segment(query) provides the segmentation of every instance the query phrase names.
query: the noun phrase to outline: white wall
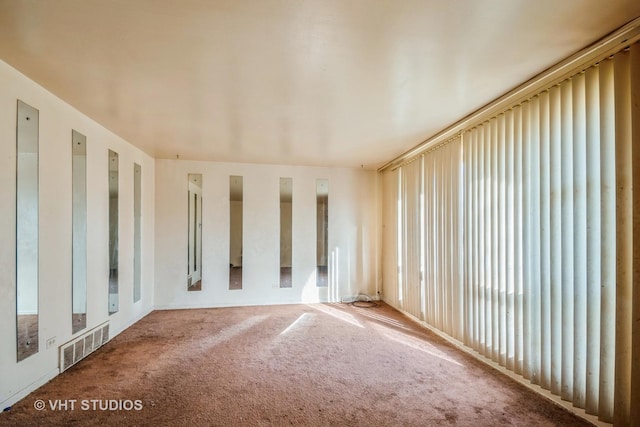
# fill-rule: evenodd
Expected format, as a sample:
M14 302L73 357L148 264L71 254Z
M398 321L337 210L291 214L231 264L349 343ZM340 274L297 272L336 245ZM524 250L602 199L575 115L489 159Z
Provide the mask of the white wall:
M0 172L0 290L0 409L10 405L58 373L58 346L72 338L71 246L72 238L71 132L74 128L87 137L87 248L88 252L87 275L87 330L109 319L112 337L152 309L154 289L154 174L154 160L51 94L0 60ZM16 363L15 213L16 195L16 120L17 98L39 110L39 353ZM110 317L107 312L108 292L108 149L120 154L120 311ZM142 299L133 304L133 162L142 165ZM55 336L56 344L46 349L46 341Z
M377 231L377 181L375 172L341 168L323 168L169 160L156 160L156 308L176 308L309 302L335 300L362 292L374 295L376 291L377 273L376 257ZM189 172L203 174L203 267L202 292L187 292L187 209L186 198ZM230 220L229 175L243 176L243 290L228 290ZM334 278L328 288L317 288L315 284L316 256L316 178L329 179L329 257ZM293 255L292 260L293 288L279 288L279 262L280 210L279 177L293 177Z
M379 282L377 213L378 199L376 172L339 168L324 168L166 160L155 160L62 101L0 60L0 224L0 363L0 409L9 406L59 373L57 348L72 338L72 173L71 130L75 129L87 137L87 331L109 319L111 335L115 335L155 308L201 307L331 301L363 292L374 296ZM16 362L16 255L15 251L16 189L16 112L18 99L39 110L39 352L20 362ZM201 173L203 177L203 282L201 292L187 292L187 213L186 198L188 173ZM108 150L119 153L119 313L108 316L109 228ZM229 175L243 176L243 290L228 291L230 219ZM279 288L280 177L293 177L292 237L293 288ZM316 182L318 178L329 179L329 243L330 287L316 288ZM133 167L135 162L142 166L142 299L133 304ZM46 349L46 341L55 337L55 344Z

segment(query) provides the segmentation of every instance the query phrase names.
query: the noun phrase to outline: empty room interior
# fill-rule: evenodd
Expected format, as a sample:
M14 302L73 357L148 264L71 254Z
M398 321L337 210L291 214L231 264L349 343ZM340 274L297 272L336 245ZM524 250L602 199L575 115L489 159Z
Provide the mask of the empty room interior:
M640 2L633 0L479 0L475 1L229 0L0 0L0 408L0 425L640 425Z

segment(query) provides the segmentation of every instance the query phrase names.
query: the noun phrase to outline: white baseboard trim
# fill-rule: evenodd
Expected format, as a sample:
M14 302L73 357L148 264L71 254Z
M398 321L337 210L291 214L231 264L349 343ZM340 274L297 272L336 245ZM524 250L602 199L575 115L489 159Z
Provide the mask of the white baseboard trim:
M148 315L155 310L155 306L151 306L143 311L142 313L137 316L133 318L122 327L116 330L114 329L110 330L110 336L109 340L113 339L113 338L139 321Z
M23 399L28 395L50 381L58 375L59 375L59 368L56 368L48 372L21 390L15 393L11 396L5 400L0 403L0 411L13 405L17 402Z
M301 305L310 304L329 303L331 301L325 300L304 301L296 300L290 301L279 301L275 302L255 301L244 301L241 303L233 303L201 304L176 304L158 305L154 307L154 310L164 311L165 310L201 309L218 308L243 307L254 306L292 305L296 305L301 304Z
M553 403L564 408L592 424L599 427L611 427L612 424L601 421L594 415L587 414L585 410L574 406L571 402L566 401L537 385L535 385L520 375L503 367L497 363L463 344L463 343L421 320L411 314L385 301L383 301L393 307L412 321L425 328L442 338L460 350L468 354L487 365L549 400Z
M13 405L27 396L60 374L60 369L57 367L50 371L27 386L12 395L0 403L0 411L3 411L4 409ZM127 322L124 327L117 330L113 329L109 331L110 335L109 340L110 340L155 310L153 306L145 310L139 315Z

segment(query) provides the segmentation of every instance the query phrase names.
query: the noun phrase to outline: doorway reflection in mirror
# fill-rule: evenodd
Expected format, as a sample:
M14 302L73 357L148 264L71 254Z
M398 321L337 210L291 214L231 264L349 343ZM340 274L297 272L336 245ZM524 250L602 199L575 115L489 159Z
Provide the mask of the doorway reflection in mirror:
M134 280L133 284L134 286L133 299L134 303L140 300L141 296L141 282L142 278L141 263L141 208L142 186L142 172L141 165L134 163L134 229Z
M109 200L109 293L108 310L109 314L113 314L119 311L119 286L118 281L119 259L119 161L119 155L115 152L109 149L109 167L108 178Z
M316 198L317 204L316 208L317 220L317 260L316 283L317 287L324 287L328 286L328 200L329 184L327 179L318 179L316 187Z
M200 291L202 288L202 189L202 174L188 174L188 268L187 291Z
M229 263L230 267L229 278L229 290L235 290L242 289L243 243L243 176L230 176L230 194L230 250Z
M280 178L280 288L292 288L292 178Z
M32 107L18 100L17 110L16 204L16 286L17 360L21 361L39 351L39 276L38 263L39 231L39 154L39 111Z
M72 334L77 333L86 327L87 263L87 227L86 223L87 211L86 166L86 137L73 129L72 134Z

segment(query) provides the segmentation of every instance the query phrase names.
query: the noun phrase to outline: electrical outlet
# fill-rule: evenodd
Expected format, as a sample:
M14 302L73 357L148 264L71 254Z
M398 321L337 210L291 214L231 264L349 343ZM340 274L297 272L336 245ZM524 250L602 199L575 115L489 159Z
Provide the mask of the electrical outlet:
M56 341L56 337L53 337L46 340L46 349L48 349L53 346L55 345Z

